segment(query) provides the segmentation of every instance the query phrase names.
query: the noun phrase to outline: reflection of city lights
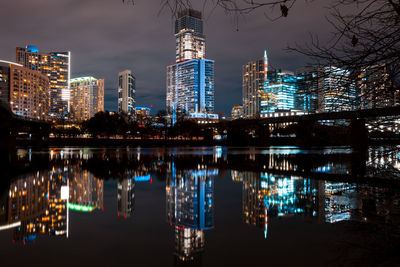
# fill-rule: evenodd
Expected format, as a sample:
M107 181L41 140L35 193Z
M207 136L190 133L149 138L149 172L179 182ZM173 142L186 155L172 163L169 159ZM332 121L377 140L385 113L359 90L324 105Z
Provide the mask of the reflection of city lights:
M5 225L0 226L0 231L9 229L13 228L18 227L22 224L21 223L20 221L17 222Z
M67 208L72 210L84 212L89 212L93 211L95 207L91 206L87 206L70 203L67 203Z

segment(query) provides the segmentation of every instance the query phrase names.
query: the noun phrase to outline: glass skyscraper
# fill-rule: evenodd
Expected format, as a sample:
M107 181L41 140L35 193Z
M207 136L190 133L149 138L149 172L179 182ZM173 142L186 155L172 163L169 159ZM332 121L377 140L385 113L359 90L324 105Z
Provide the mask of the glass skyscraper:
M167 108L170 114L173 109L183 112L187 114L192 113L212 113L214 110L214 61L206 59L200 60L194 59L168 66L167 69Z
M186 114L195 113L214 113L214 60L205 59L205 37L203 34L203 25L201 12L189 9L178 13L178 18L175 22L176 52L176 63L167 67L167 83L166 106L169 114L175 114L176 111Z
M262 99L260 102L261 110L261 114L278 111L279 110L291 110L296 108L295 101L295 96L297 92L297 77L293 73L287 72L283 72L279 70L268 71L268 79L264 86L264 90L262 94Z

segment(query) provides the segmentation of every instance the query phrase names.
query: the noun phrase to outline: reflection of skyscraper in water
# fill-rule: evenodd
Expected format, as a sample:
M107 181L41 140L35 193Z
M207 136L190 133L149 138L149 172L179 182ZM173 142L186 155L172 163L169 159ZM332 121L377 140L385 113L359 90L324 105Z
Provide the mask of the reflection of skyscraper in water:
M131 178L126 178L121 181L118 181L118 216L121 215L125 217L125 218L130 216L133 212L134 211L135 199L135 180Z
M103 205L103 181L95 178L88 171L82 171L78 166L67 168L54 168L49 171L35 173L35 174L20 178L12 182L8 194L7 219L6 228L10 227L14 228L13 241L35 242L37 235L47 234L53 236L64 236L68 237L69 231L69 210L90 211Z
M201 255L205 248L205 241L204 230L195 229L182 227L174 225L175 231L175 266L201 266Z
M268 217L283 216L295 214L304 215L312 217L317 216L316 189L316 183L308 179L279 177L266 173L244 172L241 176L243 177L242 198L242 205L243 219L246 224L253 225L259 227L264 228L264 235L267 239L268 227Z
M218 174L218 170L203 169L183 171L177 171L174 163L171 162L167 179L166 190L166 201L167 205L166 209L167 219L171 227L173 227L175 232L175 265L179 266L187 264L201 264L201 254L204 250L205 244L204 230L213 228L214 224L214 205L213 201L214 193L214 176Z
M69 203L83 206L90 207L91 210L95 208L99 208L103 207L103 191L104 181L100 179L96 179L93 174L85 170L79 170L77 169L70 178L69 185Z
M48 195L48 199L49 203L48 210L46 210L45 215L40 219L43 225L43 231L45 231L50 235L66 235L68 238L68 212L67 208L68 196L68 174L66 169L60 169L62 168L51 171L50 175L50 179ZM65 188L67 190L65 193Z
M7 213L8 221L8 225L13 225L17 226L13 232L13 240L34 240L36 237L36 233L44 231L45 226L42 222L38 220L49 208L48 195L49 179L49 175L38 171L34 176L28 177L22 177L14 181L10 185L8 200L8 208Z

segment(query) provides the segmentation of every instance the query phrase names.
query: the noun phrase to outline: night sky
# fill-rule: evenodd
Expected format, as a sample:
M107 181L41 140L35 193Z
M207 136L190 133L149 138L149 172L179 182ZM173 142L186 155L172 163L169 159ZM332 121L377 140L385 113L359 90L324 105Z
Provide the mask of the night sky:
M137 80L137 91L136 100L137 106L153 106L153 113L160 109L165 109L166 73L166 66L175 61L175 39L173 33L173 20L169 11L164 9L159 15L161 0L134 0L135 4L123 4L121 0L65 0L61 1L47 0L1 0L0 5L0 17L2 22L0 42L0 59L15 61L15 46L23 47L27 44L36 45L41 52L64 51L72 51L72 78L82 76L93 76L97 78L105 78L105 110L117 110L117 73L125 69L132 69ZM233 105L241 103L241 66L248 61L262 57L265 48L268 52L270 66L292 71L307 64L311 61L300 54L288 53L285 49L288 45L303 44L310 40L309 33L317 34L324 39L331 29L325 19L327 12L322 1L307 3L301 0L289 12L289 16L272 22L263 15L270 10L261 10L240 18L238 32L233 17L218 8L212 11L211 6L206 7L203 15L206 40L206 58L215 60L215 111L229 114ZM202 9L201 0L195 0L200 6L194 8Z

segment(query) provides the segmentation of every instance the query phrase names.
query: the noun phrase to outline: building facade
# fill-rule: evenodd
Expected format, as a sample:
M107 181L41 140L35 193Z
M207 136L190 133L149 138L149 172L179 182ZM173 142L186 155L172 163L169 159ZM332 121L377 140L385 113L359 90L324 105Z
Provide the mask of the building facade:
M328 67L323 67L321 71L319 71L320 77L317 77L321 80L319 81L318 96L318 111L321 112L350 111L351 110L359 109L359 101L356 84L354 80L350 79L350 72L346 70L332 66Z
M176 51L176 62L180 62L185 60L194 59L205 59L205 37L203 33L203 25L202 16L201 12L190 9L182 11L178 13L178 18L175 22Z
M68 118L69 108L70 86L69 82L70 78L71 52L60 52L40 53L37 47L28 45L24 48L18 47L16 49L16 62L27 68L41 72L48 77L50 85L50 116L56 118Z
M97 112L104 111L104 79L97 79L93 77L80 77L78 78L71 79L70 83L71 87L70 96L70 118L76 121L84 121L89 119L94 116Z
M291 110L296 108L295 102L295 98L297 91L297 77L293 73L289 72L284 72L280 70L273 70L268 72L268 81L265 85L260 102L261 115L271 112L275 112L279 110Z
M188 9L178 13L178 18L175 22L176 52L176 63L167 67L167 80L166 107L169 114L176 114L177 111L188 115L192 113L214 113L214 60L205 59L205 37L203 33L202 13L191 9Z
M242 66L242 90L243 114L245 118L251 118L256 116L260 114L261 110L260 106L262 99L269 97L264 94L264 88L267 82L268 66L268 60L267 53L268 52L264 51L264 57L260 59L255 61L251 61Z
M295 99L296 103L296 109L307 111L313 113L318 110L318 95L319 81L318 77L320 76L318 68L311 66L307 66L296 70L297 82L298 87Z
M125 70L123 71L118 73L118 112L128 114L129 116L133 116L135 111L134 108L135 108L135 104L136 84L135 78L132 74L131 70Z
M243 117L243 107L240 105L235 105L232 109L231 116L233 120L238 119L244 118Z
M214 61L206 59L202 60L193 59L183 62L174 64L167 67L167 110L170 114L174 109L180 111L186 114L195 113L214 113Z
M0 99L5 103L9 104L11 109L14 114L30 119L45 120L49 120L49 105L50 101L49 86L49 81L48 77L38 71L26 68L19 64L5 61L0 61Z
M387 64L380 64L363 69L360 74L358 84L361 99L360 103L362 109L378 108L389 107L397 105L400 103L400 93L399 88L394 87L393 81L390 77L392 72L391 70L391 66Z

